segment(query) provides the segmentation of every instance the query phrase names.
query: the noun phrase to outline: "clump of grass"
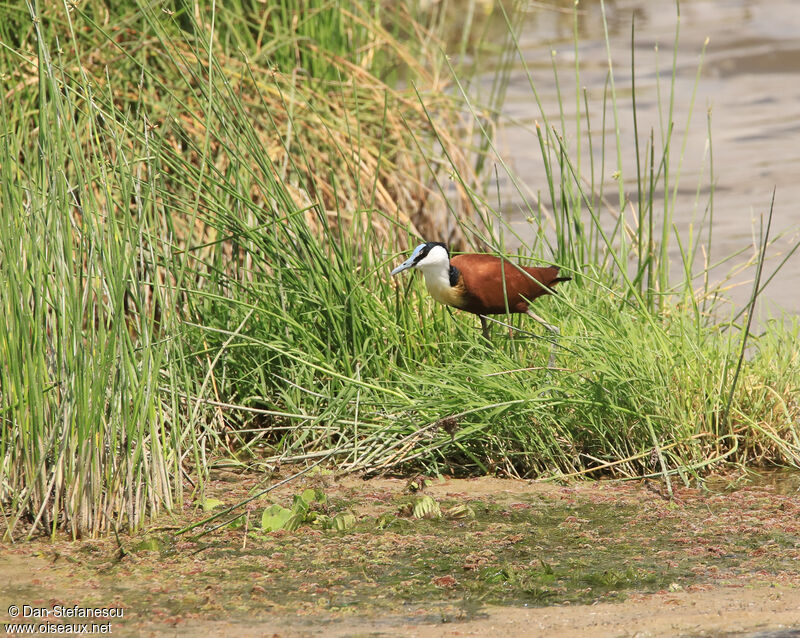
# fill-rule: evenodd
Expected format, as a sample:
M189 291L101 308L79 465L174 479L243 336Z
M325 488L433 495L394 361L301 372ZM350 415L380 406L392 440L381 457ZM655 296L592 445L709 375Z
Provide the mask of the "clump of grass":
M412 278L396 285L385 280L387 265L375 236L340 237L336 251L310 250L305 238L287 260L289 278L263 282L251 305L221 308L221 325L205 325L217 334L213 350L238 339L241 353L228 356L228 390L247 411L247 426L241 431L257 465L333 457L347 470L391 471L417 464L432 472L499 472L524 476L611 475L632 477L677 474L688 480L723 462L797 464L797 404L791 399L798 386L798 361L791 348L780 352L780 341L790 340L797 323L768 322L750 344L750 356L740 360L750 328L721 313L708 265L695 272L695 254L711 237L691 236L682 248L684 275L676 284L669 280L668 248L674 230L670 216L680 177L681 157L672 155L672 125L664 124L660 151L651 132L645 149L635 149L638 188L635 205L620 187L617 210L586 175L596 168L574 161L566 129L552 126L543 112L539 138L548 175L549 210L554 211L555 233L542 232L538 259L555 261L572 271L575 280L543 303L562 330L559 371L545 371L547 341L518 336L488 351L477 337L472 319L433 305ZM482 221L488 231L466 227L474 243L513 258L502 247L511 230L482 194L461 184L484 214ZM277 296L304 321L288 326L281 314L257 310L246 318L252 333L233 335L229 329L253 307L267 309ZM588 125L588 101L575 89L587 108L573 137L606 144L602 127L597 141ZM616 93L609 90L601 109L616 112ZM462 94L467 110L480 120L466 89ZM751 265L763 264L766 235ZM534 217L547 206L536 200L528 208ZM624 150L616 140L618 170ZM674 84L669 85L668 102L676 100ZM354 258L354 246L369 246ZM493 149L488 129L483 141Z
M499 472L523 476L678 474L687 479L722 461L797 464L800 366L791 344L799 324L767 323L742 358L746 326L710 315L702 302L714 289L693 292L692 258L676 295L665 278L668 217L655 234L656 187L642 184L637 224L626 223L624 192L610 227L600 212L601 198L572 159L568 136L544 121L540 137L556 224L552 241L543 227L536 259L561 263L575 278L538 306L562 331L556 370L545 369L550 341L518 332L487 350L473 318L432 304L415 278L391 282L388 273L400 250L422 237L486 246L501 254L508 229L486 201L486 153L493 154L491 111L473 105L468 94L442 96L440 74L411 62L410 48L380 22L382 7L369 3L333 17L327 4L309 5L319 20L298 23L260 14L245 2L199 15L189 14L182 3L164 13L123 5L112 22L101 5L37 9L33 4L17 49L3 48L3 64L16 83L1 105L8 130L1 145L4 207L0 287L8 328L0 337L2 440L0 444L0 494L8 537L64 528L76 535L141 524L147 515L181 502L185 485L201 492L207 471L216 465L274 469L281 464L330 461L345 471ZM669 151L657 155L651 141L640 176L666 181ZM404 59L409 89L394 89L392 59ZM330 30L331 50L324 48L318 27ZM537 216L545 204L532 201L529 211ZM102 69L114 57L115 76Z
M7 86L0 106L5 127L0 158L3 181L3 229L0 286L7 327L0 338L0 409L4 430L0 446L0 494L7 537L65 529L73 535L98 534L120 526L138 527L148 516L182 501L184 484L201 488L211 454L238 440L239 419L202 403L231 401L227 380L215 376L227 363L227 348L213 350L214 339L194 334L220 323L219 305L251 303L263 293L262 280L277 283L274 311L287 320L277 335L292 337L290 328L306 318L293 314L280 287L302 280L301 270L339 253L349 276L360 266L357 251L341 252L342 239L364 233L375 240L374 251L395 234L388 212L421 231L432 232L436 223L419 212L432 202L419 156L435 142L425 133L432 113L455 132L460 120L450 98L434 90L424 109L413 92L394 89L391 66L399 56L418 87L438 89L429 69L414 61L413 42L403 43L382 26L378 4L356 3L344 13L328 2L315 5L297 22L298 5L286 3L278 14L245 2L194 15L182 1L159 9L117 2L111 14L104 3L28 4L4 21L1 69ZM296 343L282 343L272 358L289 376ZM451 153L469 174L469 152L454 144ZM323 344L342 337L340 325L318 336ZM309 301L320 295L305 279ZM209 347L197 351L184 349L198 342ZM239 332L249 334L252 326L244 321Z

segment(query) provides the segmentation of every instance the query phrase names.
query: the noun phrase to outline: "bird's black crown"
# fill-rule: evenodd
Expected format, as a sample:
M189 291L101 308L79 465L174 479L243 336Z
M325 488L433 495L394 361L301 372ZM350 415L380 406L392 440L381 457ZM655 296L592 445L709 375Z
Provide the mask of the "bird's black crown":
M445 249L447 253L449 258L450 254L447 245L441 242L426 242L423 249L420 252L417 259L414 261L418 262L425 258L434 247L439 246Z

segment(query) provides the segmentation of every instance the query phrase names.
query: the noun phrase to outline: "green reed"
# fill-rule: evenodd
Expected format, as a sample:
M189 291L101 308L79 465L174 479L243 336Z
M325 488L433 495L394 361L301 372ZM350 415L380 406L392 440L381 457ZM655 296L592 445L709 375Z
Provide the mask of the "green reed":
M707 271L693 272L698 238L685 243L685 275L675 295L664 258L681 163L672 166L671 129L638 135L635 149L616 148L638 158L635 224L620 210L609 212L598 181L603 170L574 153L562 118L561 131L542 113L540 139L556 238L542 226L537 246L520 258L559 262L574 278L554 296L538 301L536 309L562 328L556 369L546 369L550 338L528 322L506 317L516 331L493 326L495 348L486 348L474 317L433 304L414 275L393 280L387 275L405 248L423 239L450 239L503 253L513 233L490 203L496 164L524 189L494 149L494 125L517 45L517 17L508 16L508 46L485 106L475 100L459 66L450 67L433 27L445 21L435 12L412 15L426 28L401 31L378 4L309 4L306 20L291 21L290 3L270 16L243 0L193 15L182 2L155 9L130 3L110 22L101 2L59 7L35 5L13 16L20 29L3 31L2 70L17 83L3 100L0 290L7 328L0 332L0 495L7 538L65 529L74 536L133 526L202 492L209 469L222 466L272 470L285 463L328 462L343 471L493 472L534 477L671 474L688 479L724 462L797 463L798 362L791 345L799 334L797 320L768 322L747 345L738 319L710 316L705 303L716 292ZM577 140L599 144L587 97L577 88L580 66L576 61ZM536 219L546 204L529 199L528 212ZM442 77L452 70L452 92L441 92ZM698 298L690 288L698 276L707 282ZM620 99L609 89L603 113ZM114 75L101 62L114 59Z

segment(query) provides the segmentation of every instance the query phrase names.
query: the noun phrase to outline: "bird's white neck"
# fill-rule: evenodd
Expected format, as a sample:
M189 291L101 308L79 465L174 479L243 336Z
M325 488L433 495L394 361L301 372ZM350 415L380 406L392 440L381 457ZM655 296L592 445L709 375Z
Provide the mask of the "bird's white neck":
M457 296L450 282L450 267L449 262L445 264L433 264L430 266L420 268L424 275L426 287L430 295L437 301L444 304L452 306L457 306Z

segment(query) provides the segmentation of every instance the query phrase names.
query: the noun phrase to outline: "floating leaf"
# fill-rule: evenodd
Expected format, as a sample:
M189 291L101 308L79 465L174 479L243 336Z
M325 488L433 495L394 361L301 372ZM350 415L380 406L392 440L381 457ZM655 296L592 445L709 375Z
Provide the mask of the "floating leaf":
M343 513L335 516L332 522L333 528L338 531L345 531L354 527L356 522L355 516L351 513Z
M323 503L327 502L327 496L321 490L309 488L303 491L301 498L306 504L310 505L313 503Z
M296 513L304 513L308 511L308 503L299 495L294 495L293 500L292 511Z
M460 519L473 518L475 517L475 513L469 505L459 504L445 510L444 513L447 518L454 519Z
M488 567L484 569L481 575L481 579L485 582L495 584L512 581L515 575L514 568L508 565L506 565L499 569L495 567Z
M385 513L377 517L375 524L376 528L380 530L386 529L393 523L398 519L392 514L388 513Z
M283 529L287 531L295 531L302 525L305 520L305 512L295 512L290 515L283 526Z
M440 518L442 514L439 504L429 495L424 495L417 499L413 507L413 517L420 519L424 518L429 519Z
M224 502L218 499L214 498L207 498L202 501L201 504L203 511L210 511L217 507L224 505Z
M134 546L132 551L136 552L147 551L161 551L165 545L157 538L151 537L145 539L139 543Z
M227 524L227 527L231 529L238 529L244 526L245 522L245 516L243 515L234 519Z
M261 526L263 531L275 531L283 528L294 513L292 511L277 504L274 504L264 510L262 517Z

